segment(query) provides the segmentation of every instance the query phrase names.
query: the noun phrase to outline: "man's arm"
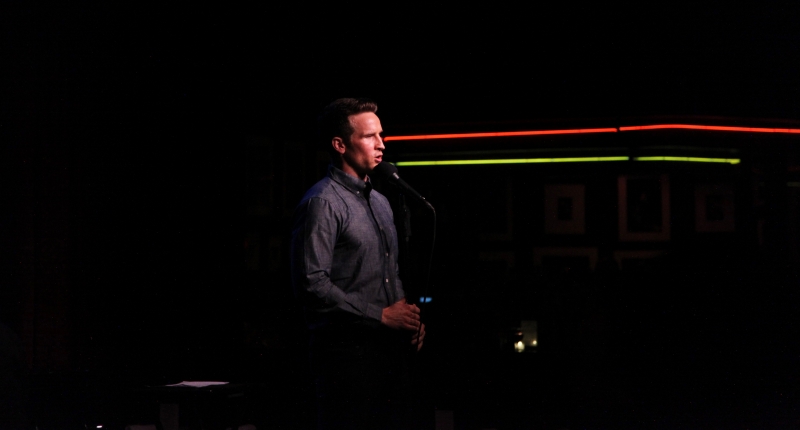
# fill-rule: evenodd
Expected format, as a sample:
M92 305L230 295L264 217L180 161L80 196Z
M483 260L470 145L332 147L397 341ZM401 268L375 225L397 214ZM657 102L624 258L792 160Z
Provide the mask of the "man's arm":
M334 308L357 315L381 321L382 309L378 306L368 303L358 294L346 293L332 282L330 276L332 270L333 252L338 237L341 218L334 210L330 203L322 198L315 197L310 199L299 209L296 217L292 240L292 271L293 283L298 294L304 295L304 303L311 308L322 310Z

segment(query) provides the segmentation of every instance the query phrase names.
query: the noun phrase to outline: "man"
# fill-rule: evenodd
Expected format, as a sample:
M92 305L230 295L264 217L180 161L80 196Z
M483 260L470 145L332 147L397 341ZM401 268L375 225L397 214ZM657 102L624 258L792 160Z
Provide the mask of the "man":
M319 119L319 131L322 142L330 152L332 163L327 176L312 187L301 200L295 212L292 245L292 278L296 293L303 303L311 335L311 365L317 392L320 428L367 428L380 429L403 427L402 421L410 417L407 408L411 395L407 361L409 349L421 349L425 333L417 306L406 302L397 264L398 245L391 208L386 198L372 188L369 173L381 162L385 147L376 105L370 101L357 99L338 99L326 107Z

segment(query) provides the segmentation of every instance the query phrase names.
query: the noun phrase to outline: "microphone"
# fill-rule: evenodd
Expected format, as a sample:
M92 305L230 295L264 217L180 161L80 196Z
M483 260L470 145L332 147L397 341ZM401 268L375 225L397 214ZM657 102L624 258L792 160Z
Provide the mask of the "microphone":
M381 162L372 170L376 175L386 180L405 194L413 197L419 200L435 212L433 206L421 195L416 191L407 183L399 177L397 168L393 164L386 162Z

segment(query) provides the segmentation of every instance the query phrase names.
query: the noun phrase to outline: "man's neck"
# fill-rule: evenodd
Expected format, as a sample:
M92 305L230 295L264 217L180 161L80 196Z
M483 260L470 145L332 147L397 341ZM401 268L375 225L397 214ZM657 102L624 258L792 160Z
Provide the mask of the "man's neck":
M345 173L353 177L361 180L366 181L368 176L367 173L360 174L360 173L355 171L352 167L344 163L333 163L333 165L341 170Z

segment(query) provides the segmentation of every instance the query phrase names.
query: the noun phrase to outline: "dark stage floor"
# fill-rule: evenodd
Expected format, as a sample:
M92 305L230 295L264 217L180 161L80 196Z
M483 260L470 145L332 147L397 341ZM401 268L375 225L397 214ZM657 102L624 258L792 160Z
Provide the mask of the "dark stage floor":
M730 357L698 356L690 359L666 348L655 355L631 349L606 353L604 362L585 354L556 355L545 352L515 354L511 352L458 358L444 354L437 357L421 356L418 366L420 398L429 429L654 429L748 429L797 428L800 424L800 391L777 361L757 363ZM25 428L49 429L88 428L121 429L133 424L158 424L179 417L181 428L230 428L249 423L260 429L308 429L312 423L311 396L301 357L285 351L240 364L239 370L228 372L232 385L200 389L161 387L164 376L143 376L137 371L65 373L32 375L27 393L27 412L18 422ZM447 413L451 410L453 427L448 427Z

